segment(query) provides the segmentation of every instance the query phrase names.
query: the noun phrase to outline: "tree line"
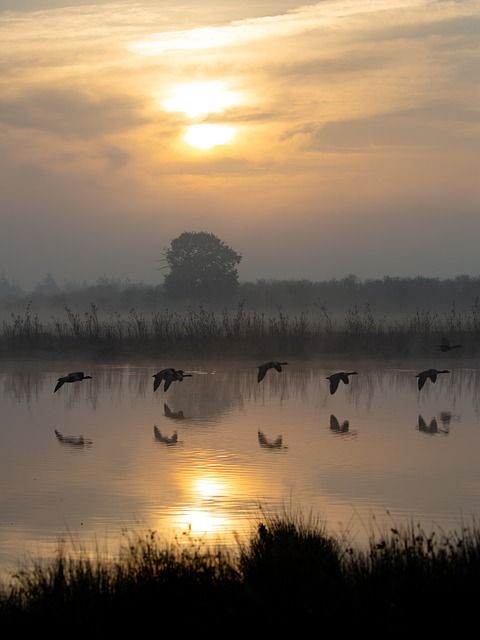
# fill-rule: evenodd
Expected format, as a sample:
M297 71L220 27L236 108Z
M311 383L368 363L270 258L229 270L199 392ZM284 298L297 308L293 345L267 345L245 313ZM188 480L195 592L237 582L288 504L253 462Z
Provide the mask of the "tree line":
M201 305L217 308L232 308L241 303L246 309L272 311L326 311L330 313L343 313L355 307L371 309L374 313L385 314L411 313L417 310L444 311L452 309L467 310L480 305L480 276L460 275L454 278L400 277L387 276L375 279L361 279L352 274L339 279L319 280L296 279L282 280L261 279L254 282L240 282L237 268L243 257L211 232L185 232L172 241L160 261L160 270L164 272L164 282L155 285L101 277L94 284L69 282L61 285L49 273L28 292L4 276L0 276L0 302L3 310L17 309L29 302L39 307L63 308L67 306L80 309L93 304L106 311L127 311L133 308L148 311L158 310L163 308L178 309Z

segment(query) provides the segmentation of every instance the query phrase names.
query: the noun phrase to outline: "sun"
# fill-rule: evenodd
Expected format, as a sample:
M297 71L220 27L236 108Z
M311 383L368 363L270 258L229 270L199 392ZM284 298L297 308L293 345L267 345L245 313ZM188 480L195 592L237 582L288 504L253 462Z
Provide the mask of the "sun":
M175 85L169 92L167 96L161 103L164 110L168 112L179 112L183 113L192 119L212 113L219 113L224 111L229 108L239 105L242 101L241 95L237 92L231 90L224 81L204 81L202 82L193 82Z
M186 142L191 146L203 150L208 150L214 147L227 144L231 142L235 136L235 132L234 128L226 125L212 124L196 124L188 127L186 132L183 137Z

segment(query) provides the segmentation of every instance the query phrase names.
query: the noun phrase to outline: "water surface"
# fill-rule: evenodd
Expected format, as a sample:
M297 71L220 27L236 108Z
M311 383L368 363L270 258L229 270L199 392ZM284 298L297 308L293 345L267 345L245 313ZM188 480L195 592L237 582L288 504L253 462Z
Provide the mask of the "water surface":
M114 551L125 531L154 529L167 538L189 539L196 535L207 541L231 544L235 534L248 535L262 510L269 512L300 509L326 520L331 530L347 530L354 543L364 544L373 528L412 521L454 529L480 512L480 437L479 370L459 358L448 363L451 372L417 392L415 373L429 365L424 362L387 363L356 360L353 368L360 373L331 396L325 377L336 370L352 370L344 362L290 363L281 374L270 370L262 383L257 384L255 364L171 362L167 365L195 371L193 377L154 392L152 374L164 365L141 364L76 366L67 363L3 366L0 375L1 422L0 431L0 570L14 568L25 555L51 556L62 539L84 548ZM93 379L66 385L53 395L56 379L74 368L84 369Z

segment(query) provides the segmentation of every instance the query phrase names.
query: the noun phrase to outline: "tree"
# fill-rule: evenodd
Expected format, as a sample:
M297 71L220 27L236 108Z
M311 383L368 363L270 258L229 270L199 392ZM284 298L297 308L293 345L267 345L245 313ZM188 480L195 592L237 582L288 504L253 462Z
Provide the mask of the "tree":
M170 269L164 280L165 293L168 297L176 298L217 299L230 297L238 289L238 277L237 266L241 260L241 256L212 233L202 232L184 232L172 241L170 246L165 253L166 266Z

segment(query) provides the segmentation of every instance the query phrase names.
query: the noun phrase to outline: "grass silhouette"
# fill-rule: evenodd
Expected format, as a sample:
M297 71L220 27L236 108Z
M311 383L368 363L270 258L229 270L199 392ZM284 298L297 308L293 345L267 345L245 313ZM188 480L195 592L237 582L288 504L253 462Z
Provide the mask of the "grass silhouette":
M480 530L473 526L450 534L437 530L427 534L418 526L411 525L372 535L367 548L355 549L346 540L329 535L325 527L310 519L283 515L263 518L247 542L240 544L236 551L204 549L197 545L160 544L154 531L132 539L120 551L116 560L70 557L61 550L53 561L34 564L14 575L11 586L3 588L0 600L0 627L5 633L47 632L55 637L55 629L76 636L111 637L128 632L141 632L173 624L176 632L186 629L209 630L261 629L282 630L286 624L301 627L315 623L321 630L387 632L405 632L422 629L459 631L475 621L480 561Z

